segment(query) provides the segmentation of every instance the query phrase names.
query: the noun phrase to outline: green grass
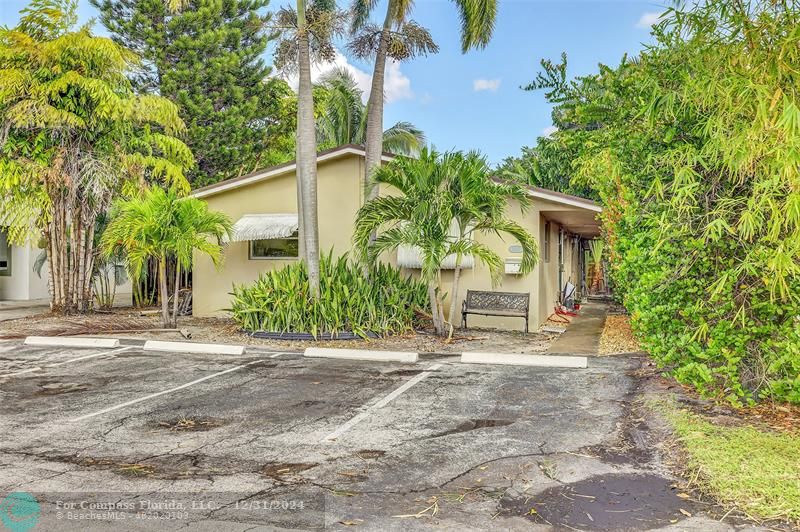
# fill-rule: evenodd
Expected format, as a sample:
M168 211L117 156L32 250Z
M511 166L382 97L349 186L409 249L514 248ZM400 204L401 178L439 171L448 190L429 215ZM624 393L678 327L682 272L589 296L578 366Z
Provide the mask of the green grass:
M784 519L800 523L800 435L764 431L751 427L726 427L712 424L700 416L662 403L659 408L667 417L688 454L688 466L695 472L707 491L723 504L732 506L752 517L760 519Z

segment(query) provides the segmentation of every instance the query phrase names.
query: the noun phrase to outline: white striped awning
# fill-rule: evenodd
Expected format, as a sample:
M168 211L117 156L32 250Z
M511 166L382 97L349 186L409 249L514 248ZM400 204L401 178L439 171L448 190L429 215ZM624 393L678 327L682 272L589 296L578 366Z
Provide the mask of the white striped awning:
M299 226L297 214L283 213L278 214L248 214L244 215L233 225L232 236L229 241L236 242L255 240L278 239L291 237L297 231Z

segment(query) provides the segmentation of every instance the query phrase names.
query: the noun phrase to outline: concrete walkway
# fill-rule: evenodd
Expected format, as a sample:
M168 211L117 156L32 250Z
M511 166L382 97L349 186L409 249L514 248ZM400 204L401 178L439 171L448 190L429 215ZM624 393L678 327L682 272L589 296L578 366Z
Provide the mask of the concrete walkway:
M45 299L39 299L37 300L0 300L0 322L8 320L28 317L43 314L49 311L49 300Z
M591 302L582 306L578 317L574 318L565 332L555 341L545 353L552 354L571 354L598 355L599 342L605 323L608 308L606 304L598 302Z

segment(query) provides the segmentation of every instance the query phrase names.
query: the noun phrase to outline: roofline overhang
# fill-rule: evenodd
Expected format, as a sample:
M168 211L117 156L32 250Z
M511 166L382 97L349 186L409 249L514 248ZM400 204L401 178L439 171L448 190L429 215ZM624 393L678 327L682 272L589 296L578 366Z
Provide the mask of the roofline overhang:
M599 213L603 211L602 206L591 200L538 187L528 187L528 195L532 197L583 209Z
M237 188L296 171L298 163L294 160L279 165L256 171L247 175L223 181L194 190L190 195L197 198L208 197L225 191ZM317 153L317 163L339 158L347 154L365 157L366 153L364 148L358 145L348 144ZM385 152L381 156L382 162L388 162L394 159L395 155Z

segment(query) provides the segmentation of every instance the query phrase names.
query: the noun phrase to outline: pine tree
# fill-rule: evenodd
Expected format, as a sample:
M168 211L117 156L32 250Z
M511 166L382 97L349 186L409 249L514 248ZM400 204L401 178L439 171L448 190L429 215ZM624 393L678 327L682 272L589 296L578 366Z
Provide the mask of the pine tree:
M294 119L283 101L292 92L287 83L269 76L272 71L261 58L273 36L268 29L271 16L264 12L269 0L189 0L179 12L172 12L164 0L90 0L101 12L101 20L116 41L137 52L144 59L144 67L132 75L135 86L142 91L156 93L174 100L188 129L186 141L196 156L197 167L190 177L193 186L200 186L245 173L274 162L277 152L293 145L287 141L294 129Z

